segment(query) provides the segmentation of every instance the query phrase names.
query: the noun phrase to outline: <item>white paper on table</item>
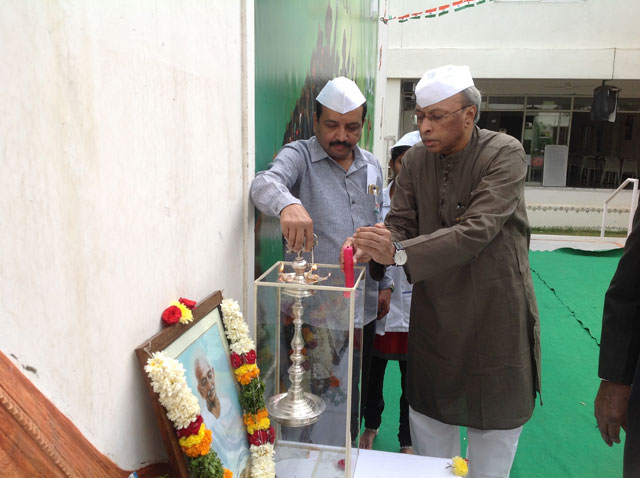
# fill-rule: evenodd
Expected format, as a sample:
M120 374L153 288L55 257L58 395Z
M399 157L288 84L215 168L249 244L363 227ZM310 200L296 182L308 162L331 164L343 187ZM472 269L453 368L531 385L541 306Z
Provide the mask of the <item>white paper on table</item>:
M450 468L446 467L451 464L451 459L427 457L400 453L395 453L367 450L360 450L355 473L354 478L369 478L378 476L388 478L451 478L454 476Z

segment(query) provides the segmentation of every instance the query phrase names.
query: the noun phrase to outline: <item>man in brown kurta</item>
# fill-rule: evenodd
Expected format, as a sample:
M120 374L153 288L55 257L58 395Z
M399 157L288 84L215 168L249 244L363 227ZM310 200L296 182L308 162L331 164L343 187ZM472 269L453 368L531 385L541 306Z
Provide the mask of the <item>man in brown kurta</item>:
M417 453L432 456L450 457L459 452L458 426L468 426L470 470L471 477L508 477L522 426L532 415L536 393L540 391L540 336L538 312L528 261L530 233L524 199L525 160L522 145L511 136L478 128L475 123L481 98L466 67L447 66L427 72L416 88L416 114L422 141L406 153L396 185L396 192L384 225L359 229L352 239L359 259L372 259L381 264L403 264L409 280L414 284L410 318L407 392L410 409L412 440Z

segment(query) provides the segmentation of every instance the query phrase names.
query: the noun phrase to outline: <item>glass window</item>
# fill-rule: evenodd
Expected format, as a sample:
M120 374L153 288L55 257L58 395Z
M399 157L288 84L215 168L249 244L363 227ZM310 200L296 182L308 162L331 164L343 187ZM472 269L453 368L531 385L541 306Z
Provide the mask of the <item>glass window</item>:
M527 110L571 110L571 96L561 97L528 96L527 99Z
M410 80L406 80L402 82L402 90L403 110L413 110L415 107L415 97L414 92L415 86L417 82Z
M631 112L640 111L640 98L622 98L618 97L617 108L618 111L626 111Z
M568 141L568 129L570 118L570 113L540 112L527 114L525 118L525 126L523 144L526 153L539 156L543 154L545 146L549 144L553 145L560 144L566 145Z
M522 136L522 127L524 112L508 111L486 111L481 114L478 123L479 127L508 134L520 140Z
M493 110L523 110L524 104L524 96L490 96L489 99L488 109Z
M590 97L574 97L574 108L572 108L576 111L586 111L590 112L592 107L593 97L589 96Z

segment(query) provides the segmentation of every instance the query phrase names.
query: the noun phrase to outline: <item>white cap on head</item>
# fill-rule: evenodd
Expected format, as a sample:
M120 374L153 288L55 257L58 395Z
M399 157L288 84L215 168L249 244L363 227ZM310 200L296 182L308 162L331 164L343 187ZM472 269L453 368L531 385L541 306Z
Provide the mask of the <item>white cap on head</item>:
M315 99L324 106L341 114L344 114L354 110L367 101L355 82L345 77L337 77L327 82L327 83Z
M420 131L413 131L406 134L390 148L391 152L394 148L405 146L411 147L420 142L421 140Z
M416 86L415 90L416 102L419 107L423 108L435 104L452 96L474 85L474 83L468 65L460 66L448 65L428 70L423 76Z

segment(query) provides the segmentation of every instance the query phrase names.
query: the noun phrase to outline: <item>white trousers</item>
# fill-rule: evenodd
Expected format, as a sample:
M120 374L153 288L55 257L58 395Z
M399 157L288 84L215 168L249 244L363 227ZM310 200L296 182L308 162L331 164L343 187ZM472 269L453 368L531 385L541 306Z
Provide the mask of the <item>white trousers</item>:
M508 478L515 457L519 437L522 430L522 426L515 429L507 430L482 430L471 428L467 428L468 443L466 456L469 461L469 473L468 478ZM409 412L410 431L414 453L420 455L445 458L460 456L460 442L459 427L443 423L420 413L410 407Z

